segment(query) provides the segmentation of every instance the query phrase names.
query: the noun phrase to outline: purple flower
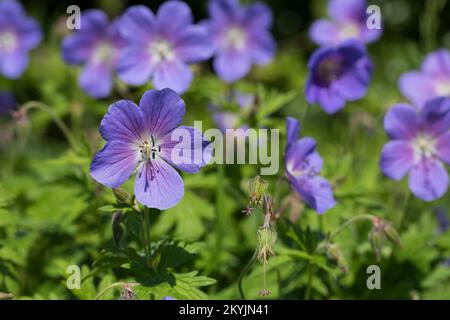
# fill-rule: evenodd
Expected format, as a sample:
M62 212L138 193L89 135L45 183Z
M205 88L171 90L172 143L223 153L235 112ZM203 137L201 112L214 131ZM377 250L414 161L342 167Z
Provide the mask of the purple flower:
M67 63L77 65L83 64L84 66L78 79L79 85L88 95L94 98L102 98L108 96L111 92L113 85L113 77L117 62L119 52L124 43L118 31L118 25L117 21L110 23L107 16L103 11L97 9L93 9L82 12L81 19L81 28L70 35L64 38L62 45L62 56Z
M178 300L176 298L169 296L165 296L161 299L164 300Z
M120 22L120 32L127 42L125 47L120 56L118 70L120 78L127 83L134 85L142 85L152 79L155 89L171 88L179 93L186 92L193 78L193 74L188 64L206 60L212 55L212 47L206 29L201 26L193 25L193 19L191 11L188 5L180 1L167 1L161 5L155 17L151 10L141 5L130 7L123 15Z
M245 7L241 7L238 0L210 0L209 7L210 20L205 23L211 35L214 46L214 52L215 56L213 64L214 70L222 80L229 83L234 82L242 78L249 73L252 64L263 65L268 63L273 59L276 49L276 44L269 30L272 23L272 14L270 9L262 3L256 3Z
M15 107L16 103L14 95L9 92L5 91L0 91L0 116L6 115L11 112L11 110Z
M310 29L310 38L316 43L321 46L338 45L348 40L356 40L363 44L374 42L381 36L382 29L368 29L367 24L368 15L366 12L366 0L330 0L328 7L328 14L333 20L320 19L313 24Z
M328 181L319 175L323 165L323 161L320 155L316 150L316 143L314 139L307 137L297 140L300 129L300 125L298 121L291 117L287 117L286 126L287 134L287 138L285 150L285 170L287 178L294 189L306 203L319 213L323 213L332 208L336 204L331 186Z
M414 107L406 104L399 104L392 107L385 116L384 125L386 131L392 140L385 145L382 152L380 163L381 170L385 175L394 180L400 180L409 172L409 188L415 196L426 201L432 201L442 196L447 192L449 181L448 173L442 162L450 164L450 98L437 98L426 103L423 109L418 113Z
M7 78L15 79L20 77L27 67L29 59L28 51L38 46L42 38L42 33L39 25L34 19L27 17L23 7L20 3L14 0L2 0L0 3L0 73Z
M365 47L355 42L348 42L337 47L323 47L315 51L311 57L308 64L309 74L306 85L306 98L309 103L316 103L320 104L324 111L330 114L335 113L343 108L347 101L355 101L360 99L365 96L372 76L373 69L372 60L368 57Z
M97 153L91 164L91 176L97 181L109 187L114 188L118 187L126 181L133 173L137 169L134 192L137 200L144 205L162 210L172 207L177 204L184 194L184 186L182 178L172 166L189 173L195 173L209 161L210 151L206 146L201 133L192 127L178 127L182 121L185 113L185 103L172 89L164 89L160 91L150 89L142 97L138 106L131 101L121 100L111 105L101 123L99 130L106 143L105 147Z
M421 71L413 71L405 73L400 79L399 84L400 89L403 95L420 108L429 100L434 98L443 96L450 97L450 52L445 49L440 49L428 55L423 62L422 65Z

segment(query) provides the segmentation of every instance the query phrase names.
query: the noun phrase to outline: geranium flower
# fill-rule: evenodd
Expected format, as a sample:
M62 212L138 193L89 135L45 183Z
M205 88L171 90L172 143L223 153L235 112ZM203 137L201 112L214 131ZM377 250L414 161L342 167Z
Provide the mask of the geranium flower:
M366 12L367 8L367 4L365 0L330 0L328 6L328 14L332 20L322 19L315 22L310 29L310 38L316 43L321 46L338 45L348 40L356 40L363 44L371 43L375 41L382 35L382 29L369 29L367 25L368 14Z
M28 66L29 58L28 52L32 49L38 46L42 39L42 34L40 26L34 19L27 17L23 7L20 3L14 0L2 0L0 3L0 73L7 78L15 79L20 77Z
M240 110L235 112L231 111L222 110L219 106L211 105L210 109L213 115L213 119L219 130L225 133L227 129L237 129L240 122L241 115L249 113L254 104L255 96L250 94L245 94L238 91L233 91L231 95L227 98L229 102L237 102ZM244 125L239 128L247 130L249 125Z
M409 188L415 196L426 201L432 201L441 197L447 192L449 181L448 173L442 162L450 164L450 98L437 98L426 103L423 109L418 113L415 107L405 104L399 104L392 107L385 116L384 125L386 132L393 139L384 146L381 157L380 166L383 173L393 180L400 180L409 173Z
M324 111L330 114L335 113L343 108L347 101L355 101L360 99L365 96L372 76L373 69L372 60L368 57L365 47L355 42L349 42L337 47L324 47L315 51L311 57L308 64L309 74L306 85L306 98L309 103L318 103Z
M182 99L171 89L164 89L160 91L150 90L143 95L138 107L133 101L122 100L112 104L101 122L99 130L106 143L105 147L97 153L91 164L91 176L97 181L111 188L116 188L123 184L133 173L137 168L137 173L134 190L136 198L141 204L162 210L172 207L177 204L184 194L184 184L182 178L172 166L189 173L195 173L209 161L212 150L208 149L201 133L192 127L178 127L182 121L185 113L185 105Z
M77 65L84 65L78 79L79 85L88 95L94 98L100 98L107 97L111 92L113 85L113 78L116 67L119 52L123 44L123 40L119 34L117 21L110 23L107 16L103 11L97 9L93 9L82 12L81 19L81 28L70 35L65 37L62 44L62 56L67 63Z
M411 71L404 74L400 79L399 84L400 90L404 96L420 108L429 100L443 96L450 97L450 51L445 49L441 49L427 55L427 56L424 60L420 71Z
M188 5L180 1L167 1L161 5L155 17L151 10L141 5L130 7L123 15L120 22L120 32L127 42L125 47L120 56L118 70L120 78L128 84L137 85L143 85L151 79L156 89L170 88L179 93L186 92L193 78L193 74L189 64L206 60L212 55L212 46L204 26L193 25L193 19L191 11Z
M328 181L319 175L323 165L323 160L320 155L316 150L316 143L314 139L307 137L297 140L300 129L300 125L298 121L291 117L287 117L286 123L287 137L285 151L285 173L291 185L301 198L318 213L323 213L335 206L335 202L332 188Z
M276 43L269 31L272 23L272 12L267 6L261 3L257 3L244 7L240 5L238 0L210 0L208 8L209 10L210 20L204 23L212 37L215 56L213 66L215 71L221 79L227 82L234 82L246 76L250 71L252 64L263 65L268 63L273 59L276 49Z

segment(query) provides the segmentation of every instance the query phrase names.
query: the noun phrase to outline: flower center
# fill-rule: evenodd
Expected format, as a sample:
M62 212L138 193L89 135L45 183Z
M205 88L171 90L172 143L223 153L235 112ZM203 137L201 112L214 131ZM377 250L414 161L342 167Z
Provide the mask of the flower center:
M95 62L102 63L107 63L111 61L113 56L114 51L112 46L108 43L107 42L103 42L99 44L98 44L95 49L93 55L93 59Z
M17 39L14 33L7 31L5 32L0 33L0 53L1 51L6 52L10 52L14 50L16 48L17 44Z
M328 85L332 82L338 78L339 78L342 73L343 70L341 61L342 60L335 57L333 57L324 60L320 62L317 68L317 72L316 75L319 81L326 85Z
M340 30L341 37L347 39L352 38L356 38L359 34L359 30L357 25L352 23L348 23L348 24L343 25Z
M246 38L246 34L245 33L240 27L234 26L229 29L226 34L225 39L226 46L230 48L237 49L243 49L245 45Z
M433 157L436 153L435 143L433 139L427 135L421 134L413 141L413 146L416 157L420 159L425 158L429 158Z
M450 96L450 82L446 83L444 82L440 82L442 83L438 83L436 87L436 93L440 96Z
M139 151L141 155L140 163L141 162L143 162L148 161L152 159L154 160L156 159L156 155L161 152L161 146L156 144L153 136L150 136L150 144L148 140L144 140L140 146L139 144Z
M150 47L150 52L156 64L157 63L164 61L169 61L173 60L175 56L174 51L172 47L169 42L163 39L161 39L152 43Z
M289 174L297 178L304 176L313 177L318 174L318 173L313 165L311 165L309 158L305 158L298 166L294 168L294 161L292 161L288 162L286 168Z

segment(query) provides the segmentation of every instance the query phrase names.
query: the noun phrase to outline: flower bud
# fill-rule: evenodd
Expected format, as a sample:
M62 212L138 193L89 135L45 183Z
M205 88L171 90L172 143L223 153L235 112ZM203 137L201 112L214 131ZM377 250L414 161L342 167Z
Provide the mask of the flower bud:
M14 295L10 293L6 293L0 292L0 300L10 300L14 298Z
M401 246L401 242L400 237L397 231L392 225L392 224L386 221L384 221L383 230L388 239L390 240L394 243L399 246Z
M131 197L129 193L125 190L121 188L112 188L113 192L116 199L119 203L128 203L131 199Z
M127 283L123 288L120 296L119 300L136 300L136 295L134 291L132 289Z
M122 238L124 232L123 227L121 224L122 217L122 213L119 211L116 212L115 211L112 217L112 229L113 239L116 245L119 245L120 241Z
M385 239L385 235L383 231L379 226L375 225L374 226L369 235L369 241L373 250L374 250L377 260L381 260L381 255Z
M251 214L252 211L263 203L263 199L268 186L268 182L264 180L263 180L259 175L254 178L250 180L249 184L250 194L250 199L249 203L244 211L247 215Z
M270 257L275 255L274 248L277 239L277 235L276 231L269 227L261 227L258 231L258 260L262 262L267 261Z
M347 273L348 271L348 266L345 258L342 252L337 244L330 243L325 246L326 251L328 258L335 261L342 272Z

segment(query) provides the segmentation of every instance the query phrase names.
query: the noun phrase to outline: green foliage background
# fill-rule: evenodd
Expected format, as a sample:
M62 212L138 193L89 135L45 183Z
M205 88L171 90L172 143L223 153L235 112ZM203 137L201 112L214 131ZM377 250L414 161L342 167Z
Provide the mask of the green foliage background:
M33 51L30 66L22 78L16 82L0 78L0 86L14 92L21 105L33 100L45 104L68 125L76 146L70 145L48 113L38 109L32 109L24 119L3 118L0 123L0 292L13 293L18 299L93 299L104 289L113 285L101 298L118 299L123 282L129 283L139 299L160 299L167 295L182 299L239 299L238 277L257 247L256 233L264 218L259 210L247 217L241 212L248 202L248 180L260 172L258 166L209 166L196 175L183 174L187 194L176 207L164 212L150 211L152 250L158 266L152 271L143 262L143 254L135 232L138 221L131 209L124 212L125 236L118 245L113 241L111 221L115 200L112 191L94 182L89 175L89 162L102 143L96 128L109 105L124 96L136 101L150 87L128 88L118 81L113 95L107 99L96 101L86 96L77 86L77 68L66 66L59 55L61 37L67 32L64 27L64 10L45 11L35 2L26 3L27 10L44 24L46 38L39 48ZM290 115L302 121L302 135L314 137L325 162L324 174L333 184L338 205L323 216L319 216L296 200L276 223L278 241L275 248L276 256L269 260L267 277L270 299L391 299L450 299L450 270L442 262L450 257L450 232L438 234L435 210L439 208L450 217L450 198L448 194L438 201L427 203L411 197L405 181L399 183L386 179L378 169L379 153L387 139L382 126L382 118L390 105L404 100L399 93L396 82L403 71L418 69L425 54L439 47L450 47L449 4L444 1L393 1L378 1L385 19L385 31L381 40L368 48L377 68L368 95L360 101L348 104L344 110L335 116L328 116L317 106L308 106L303 96L307 60L315 46L308 40L307 29L313 18L325 16L325 1L301 1L297 8L285 1L267 1L275 9L275 19L297 12L301 23L276 21L274 29L279 46L276 58L268 67L254 69L236 88L247 93L256 93L259 103L255 118L242 120L256 127L279 128L283 133L285 116ZM361 214L371 214L390 220L400 232L401 248L388 244L384 247L381 260L377 261L368 241L370 222L362 221L352 224L334 239L349 266L347 274L322 252L316 250L317 244L346 221ZM208 64L195 67L196 77L188 92L182 96L187 106L186 125L192 125L193 120L202 120L205 128L214 126L207 108L210 103L222 103L229 89L213 75ZM246 298L259 298L263 274L262 264L255 262L243 282ZM377 263L382 269L382 290L367 290L366 267ZM80 290L69 290L66 285L68 265L82 265L82 286ZM97 1L89 4L104 9L112 15L119 14L127 4L117 1ZM276 186L277 177L263 177L270 182L269 193L281 192L276 207L292 193L287 185ZM199 19L204 13L204 2L195 2L196 13ZM443 3L443 11L435 10L435 2ZM132 180L123 187L132 192Z

